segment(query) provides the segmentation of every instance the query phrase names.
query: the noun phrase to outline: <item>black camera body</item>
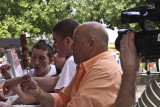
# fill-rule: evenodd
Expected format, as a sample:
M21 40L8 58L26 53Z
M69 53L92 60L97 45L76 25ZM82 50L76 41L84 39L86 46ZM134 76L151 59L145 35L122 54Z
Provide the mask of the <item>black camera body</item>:
M122 11L121 14L121 21L123 24L134 23L138 23L142 30L143 31L134 31L135 33L135 45L138 52L140 56L144 57L147 59L156 59L160 58L160 29L148 30L147 26L145 24L146 20L154 22L160 22L160 0L147 0L148 3L154 3L155 6L140 6L136 7L126 10ZM132 31L134 30L120 29L118 32L118 36L115 42L115 46L117 50L120 50L120 41L122 38L123 34L127 32L128 31Z

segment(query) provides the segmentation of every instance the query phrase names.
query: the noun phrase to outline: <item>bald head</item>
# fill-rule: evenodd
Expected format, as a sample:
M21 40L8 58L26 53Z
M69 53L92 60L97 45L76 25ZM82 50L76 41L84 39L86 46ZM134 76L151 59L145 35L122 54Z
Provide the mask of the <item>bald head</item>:
M100 23L94 22L89 22L82 24L78 27L77 28L74 33L74 41L72 47L73 51L73 55L76 63L78 64L82 62L86 61L99 54L103 52L108 51L108 34L106 30Z
M101 24L97 22L86 22L88 23L81 24L77 29L77 30L80 29L81 33L83 33L84 38L88 39L88 40L92 38L94 38L96 40L97 44L98 44L102 47L103 46L108 47L108 34L104 26Z

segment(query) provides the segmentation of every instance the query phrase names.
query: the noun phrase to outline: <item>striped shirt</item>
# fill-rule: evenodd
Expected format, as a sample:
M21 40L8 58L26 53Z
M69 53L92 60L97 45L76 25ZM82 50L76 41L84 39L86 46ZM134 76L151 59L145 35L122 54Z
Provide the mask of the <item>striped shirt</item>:
M152 82L148 85L147 85L145 90L142 94L140 98L139 97L138 102L132 107L160 107L160 79L155 79L157 80L152 80Z

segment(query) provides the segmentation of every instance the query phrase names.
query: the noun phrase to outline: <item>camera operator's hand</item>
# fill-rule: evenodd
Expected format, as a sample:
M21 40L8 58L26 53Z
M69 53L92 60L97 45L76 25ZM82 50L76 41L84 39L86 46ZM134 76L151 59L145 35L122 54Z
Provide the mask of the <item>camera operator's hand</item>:
M137 74L137 72L139 68L140 61L140 57L139 57L135 47L134 40L134 32L129 32L125 34L124 34L121 41L120 42L120 56L121 64L123 72L121 84L117 98L115 103L115 107L131 107L135 102L135 85Z
M129 73L133 72L135 75L139 69L140 59L140 58L136 50L136 48L134 42L134 32L127 32L127 33L123 35L122 40L120 42L120 57L122 69L124 72L125 73Z

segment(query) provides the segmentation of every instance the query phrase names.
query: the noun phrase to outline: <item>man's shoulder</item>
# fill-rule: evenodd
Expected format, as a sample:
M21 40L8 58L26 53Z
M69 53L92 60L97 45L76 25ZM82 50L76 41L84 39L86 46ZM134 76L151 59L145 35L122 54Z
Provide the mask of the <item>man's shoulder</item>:
M55 65L50 64L51 68L47 75L45 76L49 76L56 75L56 69Z
M115 58L112 56L102 56L104 57L100 57L94 64L98 66L101 66L109 68L111 67L111 69L114 65L114 68L117 67L119 68L120 67L117 62Z
M56 69L55 65L51 64L50 63L51 69L52 70L56 70Z
M68 73L73 75L74 73L75 75L76 70L76 66L77 66L75 62L74 61L73 56L70 56L66 61L64 65L60 74L61 75L66 75Z
M74 61L74 57L72 56L70 56L66 61L64 66L69 65L75 65L76 67L76 63Z
M159 102L160 96L160 78L157 79L151 80L151 82L147 85L145 90L142 94L140 98L139 98L137 103L134 105L136 105L145 106L143 105L150 106L155 106L153 107L158 106L160 105L160 100Z
M66 61L71 62L69 61L74 62L74 58L75 57L71 56L65 61L68 62Z
M97 60L90 66L93 67L89 69L93 69L94 68L100 71L105 71L102 73L112 74L112 75L116 73L119 75L123 75L121 74L123 73L121 68L120 65L119 66L115 58L111 56L106 55L108 56L103 56L101 57Z

